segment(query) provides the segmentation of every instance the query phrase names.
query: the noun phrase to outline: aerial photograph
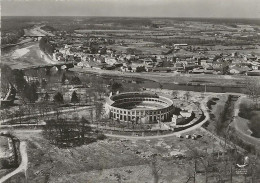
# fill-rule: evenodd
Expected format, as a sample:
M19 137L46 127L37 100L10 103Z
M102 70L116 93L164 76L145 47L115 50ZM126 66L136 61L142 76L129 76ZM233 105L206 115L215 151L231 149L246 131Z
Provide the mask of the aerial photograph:
M260 0L1 0L1 14L0 109L0 183L260 183Z

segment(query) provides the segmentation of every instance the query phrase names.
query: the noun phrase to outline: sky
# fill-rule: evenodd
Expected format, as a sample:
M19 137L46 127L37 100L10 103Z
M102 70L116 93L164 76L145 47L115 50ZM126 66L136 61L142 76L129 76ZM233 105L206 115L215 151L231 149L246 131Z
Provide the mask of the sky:
M114 16L137 17L191 17L214 18L260 18L260 0L1 0L1 12L2 16Z

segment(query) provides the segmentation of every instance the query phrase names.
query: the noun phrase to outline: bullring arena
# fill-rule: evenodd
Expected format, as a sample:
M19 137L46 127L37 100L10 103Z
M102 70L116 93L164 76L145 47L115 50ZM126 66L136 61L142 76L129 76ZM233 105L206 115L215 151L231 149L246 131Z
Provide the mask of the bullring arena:
M172 100L154 93L150 92L128 92L126 93L122 93L114 95L110 95L107 99L106 106L105 104L106 113L111 119L116 120L128 122L133 121L144 123L155 123L159 121L161 122L170 121L175 109L174 105Z

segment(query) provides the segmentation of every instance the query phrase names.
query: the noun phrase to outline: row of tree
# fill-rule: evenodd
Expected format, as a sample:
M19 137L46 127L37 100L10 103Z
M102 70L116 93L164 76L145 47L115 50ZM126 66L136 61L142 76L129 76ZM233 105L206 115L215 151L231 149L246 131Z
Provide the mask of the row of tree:
M84 144L86 136L87 135L92 131L92 129L89 124L90 124L90 122L84 118L80 118L82 119L78 121L70 121L61 119L53 120L46 121L46 125L44 128L44 133L45 135L51 142L52 143L61 147L75 146L79 145Z

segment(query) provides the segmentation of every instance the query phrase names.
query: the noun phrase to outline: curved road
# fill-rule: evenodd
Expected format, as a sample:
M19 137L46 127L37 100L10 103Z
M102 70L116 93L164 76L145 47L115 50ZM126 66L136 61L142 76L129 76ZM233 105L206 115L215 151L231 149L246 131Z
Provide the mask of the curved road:
M25 174L25 178L27 179L27 175L26 171L27 173L28 163L28 157L26 149L26 142L22 142L24 141L20 142L20 148L19 146L20 150L21 158L21 162L18 168L16 169L12 172L6 175L0 179L0 182L3 183L9 179L13 176L21 172Z
M242 140L245 141L245 142L255 146L259 151L260 149L260 139L258 139L252 136L245 133L244 129L241 129L239 123L238 125L238 121L236 120L239 116L238 117L239 111L239 107L241 102L245 97L246 99L246 95L244 95L240 97L237 101L235 105L234 114L234 119L233 123L236 131Z

